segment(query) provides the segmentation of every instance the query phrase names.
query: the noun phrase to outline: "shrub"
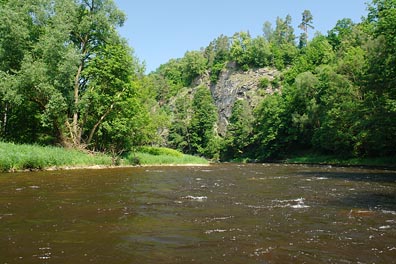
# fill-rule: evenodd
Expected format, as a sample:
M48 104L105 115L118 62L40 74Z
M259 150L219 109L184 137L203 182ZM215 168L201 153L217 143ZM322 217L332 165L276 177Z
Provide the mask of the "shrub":
M271 82L267 79L269 78L263 77L259 79L259 82L258 87L264 89L268 87L270 83Z
M171 148L159 147L155 147L143 146L145 147L140 147L138 148L138 152L145 153L157 156L163 155L177 157L182 157L183 155L183 154L176 150L170 149Z

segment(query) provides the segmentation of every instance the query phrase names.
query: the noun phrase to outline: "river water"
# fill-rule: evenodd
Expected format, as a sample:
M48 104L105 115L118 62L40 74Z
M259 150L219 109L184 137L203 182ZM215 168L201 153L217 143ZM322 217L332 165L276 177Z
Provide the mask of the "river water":
M294 165L258 164L252 165L223 164L206 167L149 167L103 170L82 170L0 174L0 263L160 263L396 263L396 171L353 168L340 168Z

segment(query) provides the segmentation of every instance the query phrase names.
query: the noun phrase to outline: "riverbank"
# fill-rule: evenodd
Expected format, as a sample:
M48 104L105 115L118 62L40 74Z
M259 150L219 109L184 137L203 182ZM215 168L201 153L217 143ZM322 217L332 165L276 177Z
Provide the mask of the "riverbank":
M171 166L182 165L186 166L199 165L206 165L210 163L203 158L186 155L176 151L164 148L142 148L135 152L119 158L115 159L111 156L100 153L88 153L76 150L67 149L56 147L28 145L22 145L0 142L0 172L26 171L39 170L56 170L79 169L94 169L139 166L152 166L156 165L161 166Z
M392 168L396 168L396 156L390 157L381 157L369 158L339 157L335 156L323 155L307 154L309 155L301 155L288 158L282 161L282 163L303 164L314 164L325 165L348 166L358 166L373 167Z

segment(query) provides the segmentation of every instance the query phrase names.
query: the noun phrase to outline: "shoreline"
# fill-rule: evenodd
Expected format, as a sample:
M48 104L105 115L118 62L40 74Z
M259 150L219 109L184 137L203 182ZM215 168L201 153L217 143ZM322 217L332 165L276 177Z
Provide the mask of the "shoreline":
M211 163L205 164L196 164L193 163L189 164L154 164L132 165L97 165L67 166L69 165L61 166L54 166L38 169L32 169L12 170L0 172L0 174L3 173L14 173L31 172L54 171L60 171L83 170L93 170L116 169L134 168L153 167L206 167L211 166Z

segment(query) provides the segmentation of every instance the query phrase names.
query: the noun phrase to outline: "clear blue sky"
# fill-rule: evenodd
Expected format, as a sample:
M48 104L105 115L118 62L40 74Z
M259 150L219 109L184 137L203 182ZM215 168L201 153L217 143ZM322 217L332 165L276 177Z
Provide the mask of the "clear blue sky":
M315 28L311 33L318 31L324 34L333 27L339 19L350 18L355 22L361 22L361 17L367 15L365 0L225 0L144 0L140 1L126 0L115 0L117 6L127 14L127 20L124 26L119 30L121 35L126 38L135 51L135 55L142 61L146 63L147 72L152 71L170 59L182 57L187 50L198 50L202 47L206 47L212 40L221 35L232 36L235 32L244 31L249 31L253 38L262 33L262 26L265 21L270 21L274 26L277 16L284 18L288 13L292 16L295 32L297 36L301 32L297 27L301 20L301 14L306 9L310 10L314 18L313 23Z

